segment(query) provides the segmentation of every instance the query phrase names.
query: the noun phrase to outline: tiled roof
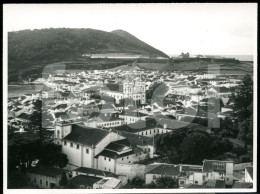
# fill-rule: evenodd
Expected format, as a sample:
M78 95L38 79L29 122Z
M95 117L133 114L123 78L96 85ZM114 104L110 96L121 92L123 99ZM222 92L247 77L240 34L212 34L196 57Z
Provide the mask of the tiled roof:
M225 188L225 181L223 180L208 180L205 185L205 187L210 188Z
M97 182L103 178L101 178L90 176L83 175L79 175L77 176L76 176L70 179L69 182L77 185L86 185L92 187L93 187L93 184Z
M72 171L74 171L79 172L91 175L92 174L100 176L113 177L119 177L115 174L110 172L104 171L97 169L90 168L84 167L80 167L78 168Z
M158 166L147 172L145 173L148 174L156 174L170 176L177 176L179 173L179 166L175 165L167 164L162 164Z
M21 113L17 118L28 120L30 120L30 116L29 115L25 113Z
M129 124L125 125L127 124L120 126L112 128L119 131L131 132L129 133L135 133L137 132L146 130L156 128L154 127L158 127L157 122L155 119L148 119L145 121L141 120L134 123Z
M103 156L113 159L118 158L120 158L134 154L134 152L132 151L127 152L119 155L119 154L116 153L118 152L114 152L109 150L104 149L106 150L104 150L96 156L94 157Z
M122 92L123 90L123 85L115 84L107 84L106 87L107 90L114 91Z
M241 182L238 181L234 182L234 183L232 187L233 188L246 188L244 189L249 188L253 188L253 183L245 182Z
M131 146L129 141L126 139L122 139L124 140L115 141L108 144L105 149L110 150L117 152L118 152L122 151L125 147L129 147Z
M65 137L63 138L66 140L79 143L90 146L95 145L105 137L109 134L109 131L95 128L91 128L81 125L79 125L73 124L71 133Z
M52 167L42 166L38 166L36 167L32 167L28 169L28 173L30 173L42 175L51 177L55 177L61 175L63 171L62 169Z
M148 116L149 115L140 112L126 111L125 111L120 115L125 116L140 117Z

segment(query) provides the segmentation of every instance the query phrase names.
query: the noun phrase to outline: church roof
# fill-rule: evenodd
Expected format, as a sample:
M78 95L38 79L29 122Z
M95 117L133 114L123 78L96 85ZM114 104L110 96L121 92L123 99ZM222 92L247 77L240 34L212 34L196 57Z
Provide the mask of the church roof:
M65 137L64 136L64 140L66 140L79 143L90 146L98 144L99 142L109 134L109 131L101 129L96 128L92 128L77 124L73 124L71 133Z

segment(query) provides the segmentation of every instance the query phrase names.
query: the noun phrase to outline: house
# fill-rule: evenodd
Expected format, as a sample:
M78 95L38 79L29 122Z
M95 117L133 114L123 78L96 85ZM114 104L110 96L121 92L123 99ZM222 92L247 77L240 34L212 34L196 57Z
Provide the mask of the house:
M206 173L206 177L205 179L206 181L211 180L219 180L217 179L225 180L225 184L229 186L231 186L233 183L233 178L234 180L233 173L233 161L229 161L211 160L206 160L206 158L203 162L203 172Z
M120 164L131 164L140 160L144 158L145 157L145 153L144 156L140 156L140 152L136 151L134 148L127 139L122 139L120 140L111 142L111 143L104 148L105 149L94 158L98 158L98 168L102 170L111 172L116 173L117 173L117 165Z
M253 167L246 167L245 170L245 182L247 182L252 183L253 181Z
M170 164L158 164L160 165L155 165L149 168L152 168L145 172L145 184L149 184L156 180L158 178L164 176L166 176L174 178L174 177L177 178L179 174L180 170L180 167L178 165Z
M89 118L85 119L83 122L85 126L97 128L105 127L106 128L114 127L123 125L124 122L123 119L119 118L117 114L109 113L104 113L94 112L89 115Z
M134 123L140 120L146 120L144 119L148 117L148 115L140 112L136 112L128 110L127 111L123 111L120 115L119 113L119 118L123 119L126 124Z
M101 170L97 169L90 168L84 167L79 167L75 169L72 172L72 177L79 175L84 175L96 177L102 178L113 177L117 178L118 176L115 174L111 172Z
M93 189L117 189L121 188L122 184L121 180L114 178L105 178L101 180L95 183L94 182Z
M38 167L34 167L28 168L27 173L29 185L30 184L34 185L40 188L50 189L54 188L59 187L59 181L61 180L62 172L64 171L58 168L42 166L36 166Z
M80 175L73 177L68 181L69 185L73 185L75 187L79 189L93 189L93 185L101 180L102 180L102 178L90 176L84 175Z
M143 136L152 137L156 135L157 134L161 134L171 132L172 130L161 127L154 118L148 118L145 120L140 120L134 123L128 124L123 125L118 127L113 127L114 130L118 131L122 131L130 133L132 133Z

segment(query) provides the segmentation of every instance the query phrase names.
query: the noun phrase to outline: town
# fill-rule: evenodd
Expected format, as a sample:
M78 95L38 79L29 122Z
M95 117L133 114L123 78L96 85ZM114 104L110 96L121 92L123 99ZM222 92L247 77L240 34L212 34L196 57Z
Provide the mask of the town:
M43 86L41 91L8 99L8 169L10 180L10 187L25 188L61 188L70 189L74 188L87 189L170 188L183 189L206 188L253 188L253 143L252 110L252 76L243 74L229 74L204 72L168 71L162 71L145 69L133 64L124 69L119 68L102 70L75 71L59 70L47 73L32 82ZM243 93L248 100L243 100ZM12 176L17 178L12 182Z

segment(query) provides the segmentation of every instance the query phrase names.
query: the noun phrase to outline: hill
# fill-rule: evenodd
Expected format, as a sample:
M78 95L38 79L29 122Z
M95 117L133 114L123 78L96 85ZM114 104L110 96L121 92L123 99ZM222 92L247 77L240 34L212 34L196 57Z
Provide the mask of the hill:
M82 54L89 53L89 54L108 53L125 53L159 57L168 57L166 54L156 49L140 40L127 32L120 30L109 32L102 31L100 30L90 29L50 28L52 29L29 30L25 30L8 33L8 75L11 81L15 81L31 68L37 69L51 63L70 60L69 61L82 58Z

